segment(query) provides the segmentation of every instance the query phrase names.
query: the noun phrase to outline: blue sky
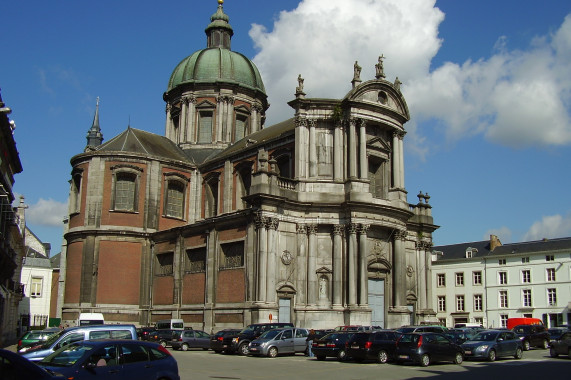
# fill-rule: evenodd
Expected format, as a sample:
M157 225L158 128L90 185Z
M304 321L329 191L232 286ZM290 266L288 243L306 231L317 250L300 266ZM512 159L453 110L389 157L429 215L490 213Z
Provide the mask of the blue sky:
M412 117L405 127L405 183L411 203L416 203L418 191L429 192L435 223L441 226L434 234L435 245L485 240L494 232L504 243L571 236L570 170L571 144L571 2L558 0L533 1L529 0L351 0L225 0L224 7L234 31L231 48L253 59L262 74L271 105L266 127L294 115L286 103L294 97L298 73L304 77L307 97L342 98L350 89L355 59L363 68L361 79L373 79L377 57L384 53L387 81L399 77ZM146 0L98 1L5 1L2 7L0 65L0 86L5 104L13 110L10 118L16 122L15 138L24 170L16 176L15 192L26 196L28 225L42 241L52 243L52 254L61 251L62 221L67 211L71 156L82 153L93 118L96 100L100 96L100 124L106 142L128 126L164 135L165 105L162 96L171 72L183 58L206 46L205 28L217 6L216 0L155 2Z

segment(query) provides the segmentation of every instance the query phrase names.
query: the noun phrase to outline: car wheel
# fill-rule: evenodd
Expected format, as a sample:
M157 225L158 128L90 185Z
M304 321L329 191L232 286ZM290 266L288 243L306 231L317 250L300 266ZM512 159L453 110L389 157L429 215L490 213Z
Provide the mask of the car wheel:
M427 367L430 363L430 358L428 354L423 354L420 359L420 365L423 367Z
M207 351L210 349L208 348L203 347L202 349L203 351Z
M161 339L160 344L162 347L166 347L167 346L167 342L163 340L162 341Z
M346 360L346 351L342 349L340 350L339 350L337 354L337 358L339 361L343 361Z
M321 355L317 356L316 354L316 359L319 361L323 361L327 358L326 357Z
M571 348L569 348L568 351L568 358L571 359Z
M238 350L239 354L244 356L248 355L249 352L248 343L243 343L239 345Z
M530 345L529 341L525 340L523 342L523 350L526 351L530 350Z
M517 349L516 347L516 351L514 356L515 358L516 359L521 359L523 355L523 353L522 349L518 347Z
M382 364L383 364L387 363L388 359L388 355L387 351L383 350L380 350L377 355L377 361Z
M463 360L463 356L462 353L458 352L457 352L454 359L454 363L460 365L458 364L462 364Z
M188 351L189 347L188 344L184 343L181 346L182 351Z
M496 351L492 349L492 350L489 351L488 356L488 361L492 362L496 360Z
M215 353L220 354L222 351L223 350L213 350Z
M273 358L274 358L278 355L278 351L276 347L271 347L268 351L268 357Z
M558 357L558 356L557 352L556 352L554 347L550 347L550 357L554 358Z
M545 349L549 348L549 343L545 338L543 341L542 348Z

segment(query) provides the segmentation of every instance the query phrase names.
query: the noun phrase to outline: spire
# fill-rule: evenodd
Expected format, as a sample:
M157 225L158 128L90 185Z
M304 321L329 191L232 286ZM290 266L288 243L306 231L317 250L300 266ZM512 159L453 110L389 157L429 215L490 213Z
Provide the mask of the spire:
M230 50L230 41L233 34L233 30L229 23L229 17L224 13L223 8L224 0L218 0L218 9L211 17L211 22L205 30L207 37L207 48L221 48Z
M99 123L99 97L97 97L96 109L92 125L88 132L87 137L87 143L86 150L95 148L101 144L103 140L103 135L102 135Z

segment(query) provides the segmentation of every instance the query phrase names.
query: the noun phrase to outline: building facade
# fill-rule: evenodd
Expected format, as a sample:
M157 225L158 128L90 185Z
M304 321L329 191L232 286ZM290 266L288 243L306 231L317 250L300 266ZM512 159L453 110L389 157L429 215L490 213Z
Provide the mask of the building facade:
M148 325L159 319L182 318L187 326L211 330L277 320L313 328L352 324L371 324L393 327L434 317L430 287L430 256L434 226L428 195L420 194L418 204L409 204L404 183L403 140L409 112L398 81L386 81L381 57L376 65L376 77L362 82L358 63L349 75L350 89L343 99L306 98L303 78L299 75L294 99L288 103L292 108L292 118L267 128L264 124L268 103L262 78L253 62L230 48L233 32L221 0L206 29L207 47L190 55L175 67L163 97L166 103L165 137L129 127L122 133L103 144L98 105L84 152L73 157L69 217L60 273L66 279L62 312L63 323L73 323L80 312L101 311L107 321Z
M434 247L432 268L433 272L434 301L439 321L450 327L457 323L479 323L486 327L505 327L508 318L519 317L530 317L542 319L545 325L549 327L571 324L571 238L553 239L502 245L496 236L492 235L490 241L484 241Z
M20 282L22 262L25 253L24 244L24 226L19 217L24 210L21 206L13 207L14 195L12 190L14 182L14 175L23 171L13 134L15 127L14 122L7 117L11 112L10 108L5 105L0 95L0 199L0 346L11 344L18 338L18 306L23 294L23 287Z

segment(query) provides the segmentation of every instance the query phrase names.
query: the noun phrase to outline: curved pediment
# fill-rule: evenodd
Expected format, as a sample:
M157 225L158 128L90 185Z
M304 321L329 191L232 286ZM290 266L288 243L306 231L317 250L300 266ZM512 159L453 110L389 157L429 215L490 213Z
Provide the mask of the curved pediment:
M377 106L382 108L389 109L399 114L408 120L410 116L407 104L400 90L400 82L392 83L385 80L371 80L361 84L348 93L344 100L347 100L353 102L361 102L368 105Z
M368 272L373 272L390 273L392 269L392 265L389 261L382 257L377 257L374 259L369 261L368 266L367 265Z

